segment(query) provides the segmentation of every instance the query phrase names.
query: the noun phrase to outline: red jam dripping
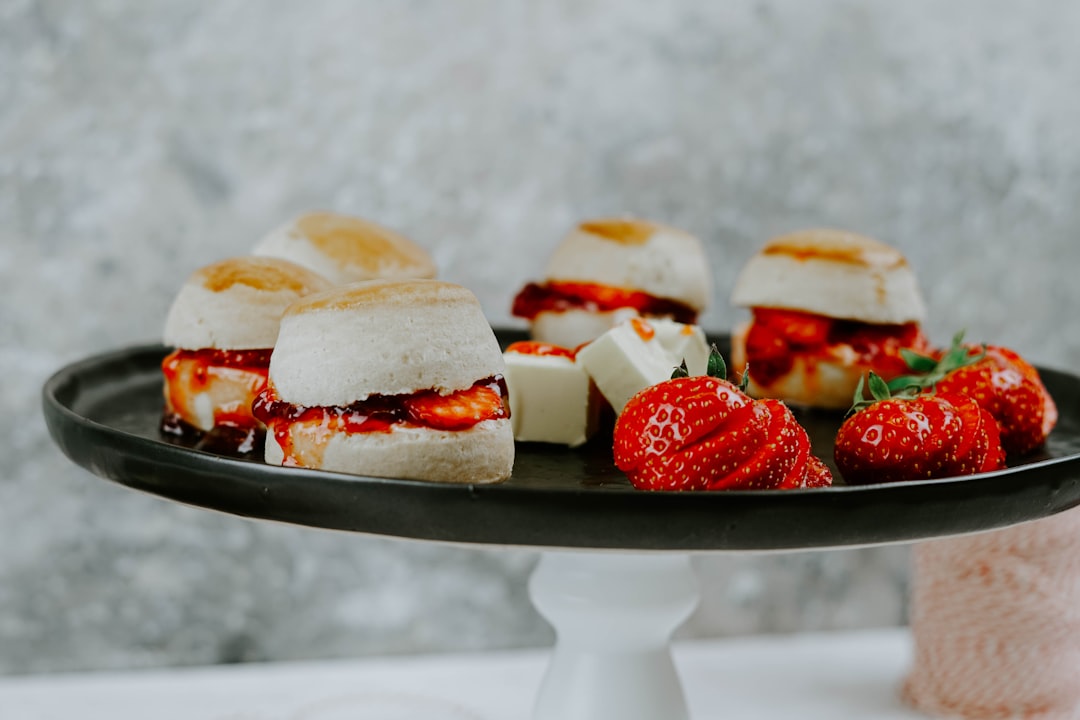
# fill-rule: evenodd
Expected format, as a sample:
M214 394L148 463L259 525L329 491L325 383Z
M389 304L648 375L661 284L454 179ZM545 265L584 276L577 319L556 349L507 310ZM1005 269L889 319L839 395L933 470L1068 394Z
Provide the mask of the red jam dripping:
M165 412L159 429L167 441L185 447L220 455L244 459L262 460L264 452L265 432L261 427L224 424L215 426L212 430L205 432L187 423L176 413Z
M390 432L395 425L422 427L438 430L466 430L486 420L509 418L508 391L503 376L497 375L477 382L470 388L443 396L432 389L404 395L373 395L364 400L344 406L301 406L282 401L270 384L256 397L252 407L253 415L266 425L283 451L285 465L311 465L311 452L320 454L329 438L336 433L361 433ZM295 434L301 435L313 445L310 449L297 446Z
M830 347L845 344L851 346L857 355L857 361L871 368L887 380L907 372L907 366L900 352L901 348L908 348L918 352L928 352L929 344L916 323L878 325L846 320L839 320L802 312L762 308L755 308L753 322L746 341L747 358L755 381L764 386L771 385L791 371L796 355L816 357L826 360Z
M505 352L509 353L542 356L550 356L565 357L570 359L574 359L576 354L575 350L556 345L532 341L519 341L508 346Z
M253 397L265 386L272 349L230 350L208 348L196 350L177 350L165 357L161 365L165 381L165 408L160 427L162 434L186 446L221 454L239 457L254 457L261 454L264 430L250 412L250 401L237 399L246 396ZM214 427L207 432L184 420L179 410L187 407L189 395L212 390L211 386L215 381L225 383L232 391L228 403L214 408Z
M654 296L644 292L591 283L547 282L543 284L529 283L515 297L512 308L513 315L531 320L541 313L547 311L562 312L573 309L578 309L593 312L609 312L624 308L633 308L643 315L659 317L668 316L681 323L694 324L698 315L694 309L678 301Z

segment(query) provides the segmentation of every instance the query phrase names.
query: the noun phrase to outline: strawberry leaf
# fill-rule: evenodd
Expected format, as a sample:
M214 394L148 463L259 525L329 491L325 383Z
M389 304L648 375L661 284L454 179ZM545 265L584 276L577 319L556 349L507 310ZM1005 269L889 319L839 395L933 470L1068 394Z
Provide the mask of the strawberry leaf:
M937 383L953 371L979 361L984 357L986 345L982 345L982 352L972 354L971 348L963 343L965 331L961 330L954 335L949 348L938 361L905 348L900 350L902 356L912 373L889 381L888 386L894 394L901 393L905 396L912 397L925 390L933 390Z
M891 392L895 394L913 388L921 390L924 376L920 375L905 375L894 378L888 382L888 387Z
M938 362L934 358L919 354L907 348L901 348L900 351L901 356L909 368L915 373L923 374L931 372L938 366Z
M745 394L747 392L750 380L749 369L749 363L746 363L742 372L738 386L738 389Z
M867 376L860 376L855 391L852 404L845 417L855 413L878 402L895 398L910 399L917 397L922 391L921 386L914 384L900 385L894 388L892 383L888 383L874 372L870 371ZM870 397L866 397L866 390L869 389ZM909 378L898 378L895 380L902 381Z
M878 375L871 371L868 373L869 379L868 385L872 396L876 401L888 400L891 396L891 391L889 385Z
M671 378L672 379L684 378L689 377L689 373L685 359L684 358L682 362L678 367L674 368Z
M707 376L723 380L727 380L727 366L721 354L715 344L712 344L707 364Z
M865 380L864 376L860 376L853 396L852 405L844 417L847 417L872 404L874 400L867 400L865 397Z

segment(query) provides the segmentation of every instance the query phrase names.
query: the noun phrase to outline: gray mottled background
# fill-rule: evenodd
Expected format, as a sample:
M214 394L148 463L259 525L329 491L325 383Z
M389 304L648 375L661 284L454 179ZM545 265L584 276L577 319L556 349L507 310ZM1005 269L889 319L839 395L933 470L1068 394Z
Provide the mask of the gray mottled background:
M46 436L38 408L40 384L59 365L100 350L156 339L173 293L188 271L217 258L245 252L263 232L298 211L319 207L361 214L402 230L433 251L445 277L475 290L494 324L507 323L509 299L572 222L591 215L630 212L687 228L706 240L718 282L706 327L723 331L736 316L725 300L736 270L766 237L801 226L837 224L898 244L917 268L933 314L928 329L941 342L962 326L974 337L1014 345L1039 363L1068 368L1080 365L1077 272L1080 250L1080 3L999 0L636 2L551 0L367 2L0 1L0 373L4 412L0 414L0 673L141 666L543 644L552 638L523 592L535 556L525 552L453 548L250 522L174 505L94 479L65 461ZM702 557L704 605L681 632L702 635L895 624L905 621L906 549L891 548L802 555Z

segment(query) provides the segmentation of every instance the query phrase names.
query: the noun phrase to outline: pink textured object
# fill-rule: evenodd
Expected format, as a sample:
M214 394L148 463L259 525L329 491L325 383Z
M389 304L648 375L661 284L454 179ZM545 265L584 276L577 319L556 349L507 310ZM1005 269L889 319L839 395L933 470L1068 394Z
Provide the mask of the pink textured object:
M1080 720L1080 510L1073 510L1036 522L992 532L919 544L914 550L913 604L911 621L914 644L914 663L903 689L904 700L919 710L940 716L988 720L997 719Z

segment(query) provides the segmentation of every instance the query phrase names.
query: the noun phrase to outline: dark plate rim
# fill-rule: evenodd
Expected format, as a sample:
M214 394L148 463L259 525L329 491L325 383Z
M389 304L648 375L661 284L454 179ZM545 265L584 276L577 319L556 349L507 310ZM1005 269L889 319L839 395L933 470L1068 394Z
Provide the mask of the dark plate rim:
M1053 475L1058 480L1067 473L1080 480L1080 453L1032 461L1026 464L980 475L916 481L794 490L751 490L723 493L648 493L627 486L558 488L521 486L510 483L492 484L435 483L421 480L381 478L302 468L286 468L226 457L149 438L106 425L79 414L62 399L63 392L93 370L150 353L164 354L166 348L159 343L146 343L98 353L66 365L52 374L42 388L46 420L54 440L73 461L99 475L126 485L168 497L172 494L109 475L89 465L86 457L75 457L63 441L64 433L76 427L130 455L157 458L156 462L217 474L234 474L250 481L256 476L270 485L292 485L299 481L313 481L342 490L357 489L438 496L467 494L470 499L490 498L498 505L517 505L542 499L547 506L583 499L592 504L597 498L624 511L693 509L696 515L711 508L751 507L768 502L790 507L793 501L833 499L852 508L896 502L910 504L915 497L979 486L989 495L1009 493L1005 485L1018 475L1031 476ZM506 542L452 533L429 537L408 533L374 533L465 543L615 548L650 549L648 541L608 544L582 539L541 543L507 538ZM708 542L690 541L681 544L688 550L807 549L816 545L771 546L767 543L733 542L731 546L715 547ZM1019 522L1080 504L1080 491L1042 512L1012 520ZM283 520L290 523L365 532L336 523L309 522L296 518ZM856 538L843 539L828 546L890 543L880 537L869 537L865 543ZM223 510L232 514L275 520L256 509L250 513L233 509ZM919 538L918 532L891 540L899 543ZM1040 368L1040 372L1075 378L1062 371ZM190 503L216 510L214 504ZM1000 527L1015 522L999 522L988 527ZM1055 487L1050 494L1055 496L1061 488ZM660 549L672 549L667 542Z

